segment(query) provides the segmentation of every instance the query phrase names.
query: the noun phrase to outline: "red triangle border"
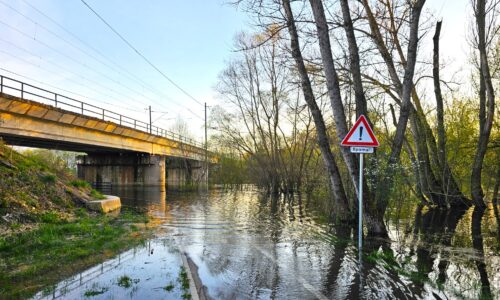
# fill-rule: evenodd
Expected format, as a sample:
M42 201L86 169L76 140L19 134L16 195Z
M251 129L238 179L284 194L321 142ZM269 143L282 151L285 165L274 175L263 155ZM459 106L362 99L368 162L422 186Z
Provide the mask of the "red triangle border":
M351 129L342 141L340 146L357 146L374 147L378 147L379 143L374 134L373 131L364 115L360 115L360 116ZM362 122L368 134L372 140L372 142L348 142L348 141L352 135L353 135L357 128Z

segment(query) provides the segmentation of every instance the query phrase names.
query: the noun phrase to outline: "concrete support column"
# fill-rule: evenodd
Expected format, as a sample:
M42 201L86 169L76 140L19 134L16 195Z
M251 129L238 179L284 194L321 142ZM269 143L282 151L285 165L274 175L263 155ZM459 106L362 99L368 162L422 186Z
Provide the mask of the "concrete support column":
M167 174L167 187L173 190L180 189L180 190L196 188L200 186L205 185L206 182L205 177L206 176L204 168L203 162L199 161L185 159L181 158L169 157L167 160L166 172Z
M77 157L77 167L78 177L89 182L97 184L132 185L165 186L166 182L166 162L164 156L138 153L95 153Z

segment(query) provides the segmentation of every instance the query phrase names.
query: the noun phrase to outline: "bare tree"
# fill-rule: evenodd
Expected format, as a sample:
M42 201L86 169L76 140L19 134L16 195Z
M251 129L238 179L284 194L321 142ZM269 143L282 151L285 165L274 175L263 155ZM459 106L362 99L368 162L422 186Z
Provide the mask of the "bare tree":
M472 166L471 183L471 192L474 203L478 206L485 206L484 199L484 193L482 187L482 175L483 163L486 152L493 123L495 108L495 92L493 88L487 51L489 36L488 38L487 20L490 21L488 26L494 26L496 12L496 8L499 3L498 1L476 0L473 2L477 36L477 49L479 53L479 78L480 82L479 101L479 137L474 162Z
M282 192L290 192L300 190L303 180L305 170L308 166L315 148L309 141L312 137L311 131L312 127L310 114L304 112L302 100L297 91L298 87L292 80L290 69L280 47L281 40L274 33L275 28L272 26L264 32L250 36L243 34L238 37L237 44L239 58L235 60L221 73L217 90L235 109L232 114L220 112L215 121L218 129L223 131L228 143L235 146L253 162L255 167L255 180L261 185L268 187L273 193ZM251 45L264 39L269 42L256 47ZM274 35L274 39L267 39L268 35Z
M287 26L290 37L290 46L293 58L294 58L301 82L304 98L310 110L314 120L319 145L325 166L327 170L330 186L337 204L338 209L336 212L338 217L342 217L347 219L351 219L349 213L349 202L347 198L335 157L331 149L325 124L322 113L316 101L308 73L300 47L299 38L292 9L289 0L283 0L282 5L284 12Z

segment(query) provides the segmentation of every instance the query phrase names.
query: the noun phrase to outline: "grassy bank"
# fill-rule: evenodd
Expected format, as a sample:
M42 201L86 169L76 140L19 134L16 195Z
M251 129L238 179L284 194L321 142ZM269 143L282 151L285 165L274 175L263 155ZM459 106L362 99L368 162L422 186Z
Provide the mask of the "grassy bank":
M50 286L60 280L88 267L110 258L127 248L137 245L144 241L149 233L145 230L148 218L142 214L126 211L115 216L90 214L83 209L78 209L75 213L75 217L71 220L61 218L55 213L46 213L41 215L39 226L35 229L0 237L0 298L25 298L31 296L37 291Z
M102 194L92 189L88 183L76 179L72 171L65 162L53 152L45 150L31 150L20 153L0 142L0 299L27 298L42 289L47 288L62 279L111 257L124 250L139 244L147 238L149 233L147 224L150 220L143 214L130 211L124 211L110 215L88 212L85 208L85 201L102 198Z

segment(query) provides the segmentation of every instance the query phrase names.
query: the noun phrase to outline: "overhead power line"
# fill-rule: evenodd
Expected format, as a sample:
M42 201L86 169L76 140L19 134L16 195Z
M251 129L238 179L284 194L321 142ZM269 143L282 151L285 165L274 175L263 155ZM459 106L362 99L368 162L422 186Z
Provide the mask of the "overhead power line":
M47 61L46 63L50 64L63 71L73 74L78 77L83 79L94 85L99 86L115 93L117 92L104 86L103 86L96 82L90 79L75 73L73 73L57 64ZM25 64L33 66L46 71L52 71L50 70L46 70L39 64L34 63L19 56L1 49L0 48L0 53L7 55L21 61ZM95 89L81 83L81 81L76 81L69 79L65 79L74 84L78 85L87 89L91 89L96 92L101 96L112 99L116 100L120 100L119 98ZM104 101L100 100L99 101L95 100L98 102L103 103L114 106L131 111L140 112L140 109L133 109L129 107L125 107ZM25 50L21 48L13 46L21 50ZM0 41L5 42L1 38ZM43 60L40 56L39 59ZM24 51L28 53L30 52Z
M35 79L9 70L4 68L0 67L0 70L11 74L37 83L60 91L80 97L84 99L92 100L100 103L104 103L108 105L136 112L140 112L141 111L137 110L120 106L117 106L116 104L92 98L89 97L60 87L50 84L46 82Z
M126 39L116 30L102 17L84 0L80 1L99 18L107 27L111 30L125 43L145 61L154 69L166 79L173 85L183 93L198 104L203 105L203 103L190 94L170 78L148 59L138 50Z
M0 3L12 10L38 27L46 31L58 39L81 52L92 59L117 73L122 75L136 84L139 83L143 88L146 87L148 91L162 98L167 98L176 105L186 110L200 119L202 119L200 116L187 107L175 101L170 97L159 91L145 82L134 74L124 68L95 48L84 41L75 34L68 30L62 25L40 10L25 0L21 0L38 13L54 24L73 38L104 59L104 61L89 53L48 28L21 12L2 0L0 0ZM163 107L168 108L163 103L147 96L142 93L132 89L130 86L126 86L104 74L92 69L90 70L110 80L124 88L129 90ZM46 44L33 37L33 39L44 46L69 59L72 60L72 59ZM28 34L3 22L0 21L0 23L28 38ZM88 65L79 64L90 69ZM71 73L76 74L68 70L65 70ZM106 63L107 60L110 64Z

